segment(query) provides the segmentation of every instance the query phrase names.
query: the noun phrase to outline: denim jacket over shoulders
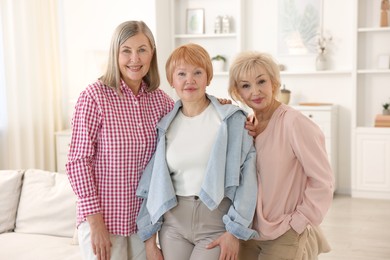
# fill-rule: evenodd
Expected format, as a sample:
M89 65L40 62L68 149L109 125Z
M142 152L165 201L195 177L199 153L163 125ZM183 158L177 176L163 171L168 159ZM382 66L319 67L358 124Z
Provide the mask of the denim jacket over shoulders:
M221 105L215 97L207 95L222 121L216 137L207 166L204 179L199 196L203 203L211 210L216 209L224 197L228 197L233 202L227 214L222 217L227 231L239 239L248 240L258 236L257 232L250 228L253 218L256 205L257 192L256 157L252 138L244 127L246 116L245 112L235 105ZM158 124L158 139L155 153L146 168L141 178L136 195L144 199L137 220L138 234L144 242L160 229L163 221L163 214L177 205L176 194L172 182L169 169L166 162L166 132L171 123L182 105L179 99L171 112L166 115Z

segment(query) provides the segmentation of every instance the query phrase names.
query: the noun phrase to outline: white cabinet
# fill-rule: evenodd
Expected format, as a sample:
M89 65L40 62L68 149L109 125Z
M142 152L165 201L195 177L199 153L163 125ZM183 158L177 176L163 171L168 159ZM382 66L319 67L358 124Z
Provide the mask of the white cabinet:
M71 131L69 130L65 130L56 133L56 171L60 173L66 173L66 170L65 165L67 161L67 158L70 144L71 140Z
M379 57L382 55L390 55L390 27L379 27L381 0L358 0L357 13L357 37L356 41L357 55L355 67L356 67L356 98L356 108L354 112L355 119L354 122L356 127L370 127L374 125L375 115L382 113L382 103L390 102L390 68L379 68Z
M172 15L171 22L173 35L172 40L172 49L190 42L199 44L206 49L211 57L219 55L226 57L226 63L222 72L216 71L210 85L207 89L207 92L216 96L228 98L227 86L228 86L228 72L229 65L232 59L238 52L242 50L242 42L244 38L242 21L243 13L243 0L189 0L185 1L181 0L171 0ZM204 13L204 28L203 33L189 33L187 29L188 10L202 9ZM215 33L215 21L218 16L225 16L229 17L230 29L229 33Z
M358 128L356 135L357 148L356 159L356 173L354 176L352 186L352 196L357 197L384 199L390 199L390 133L384 128L371 129L373 128Z
M333 105L326 105L322 106L291 106L300 111L305 115L314 121L320 128L323 132L325 137L325 143L328 156L335 178L336 183L335 190L337 189L337 168L338 170L337 159L338 155L337 154L337 129L338 113L337 106Z
M353 131L352 144L352 176L351 180L352 192L352 197L383 198L390 199L390 168L389 164L390 154L390 128L374 128L376 114L382 113L382 103L389 102L390 98L390 68L380 68L378 63L380 55L390 55L390 44L382 44L385 43L390 43L390 27L379 27L381 0L356 0L356 7L356 52L354 80L354 106L352 110L352 127Z

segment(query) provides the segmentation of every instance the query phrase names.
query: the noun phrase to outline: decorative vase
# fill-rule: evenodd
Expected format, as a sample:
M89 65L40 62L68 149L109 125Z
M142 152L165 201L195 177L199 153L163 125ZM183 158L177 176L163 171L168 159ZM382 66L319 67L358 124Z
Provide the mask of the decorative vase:
M381 9L380 26L383 27L387 27L389 26L388 15L388 11L390 7L389 0L382 0L381 3Z
M326 55L322 52L321 52L317 55L316 60L316 70L326 70L327 68L327 59Z
M224 70L224 66L225 62L222 60L213 60L212 63L214 72L223 72Z
M214 28L214 32L215 34L219 34L222 33L222 18L221 16L217 16L215 19Z
M390 110L388 109L383 109L382 114L385 115L390 115Z
M222 33L230 33L230 18L226 15L222 17Z
M285 88L285 86L283 83L283 87L280 91L279 97L279 101L287 105L289 104L291 93L291 91Z

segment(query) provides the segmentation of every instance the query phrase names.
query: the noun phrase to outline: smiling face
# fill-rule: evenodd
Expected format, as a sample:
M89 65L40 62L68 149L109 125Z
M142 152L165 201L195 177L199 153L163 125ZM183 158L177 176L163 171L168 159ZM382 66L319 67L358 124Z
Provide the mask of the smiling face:
M273 103L275 99L275 89L273 86L270 76L264 67L259 65L256 69L253 69L241 77L237 85L237 94L241 97L242 101L246 104L256 112L266 111Z
M139 33L127 39L120 47L119 52L118 63L122 78L126 83L133 91L136 90L138 91L139 87L144 76L148 73L153 55L153 50L150 45L148 38L142 33Z
M172 84L181 100L184 102L196 102L204 99L207 85L208 81L207 74L206 70L200 67L185 63L179 63L177 67L173 70Z

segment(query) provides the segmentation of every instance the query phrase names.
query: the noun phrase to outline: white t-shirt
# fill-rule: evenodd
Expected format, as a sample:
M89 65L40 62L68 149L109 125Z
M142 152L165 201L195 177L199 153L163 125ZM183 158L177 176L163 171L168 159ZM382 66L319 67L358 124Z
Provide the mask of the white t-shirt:
M168 166L172 174L171 177L177 195L182 196L188 196L199 195L205 172L211 152L221 121L221 120L213 105L210 104L201 114L193 117L187 117L180 110L168 129L166 137L167 145L166 156Z

